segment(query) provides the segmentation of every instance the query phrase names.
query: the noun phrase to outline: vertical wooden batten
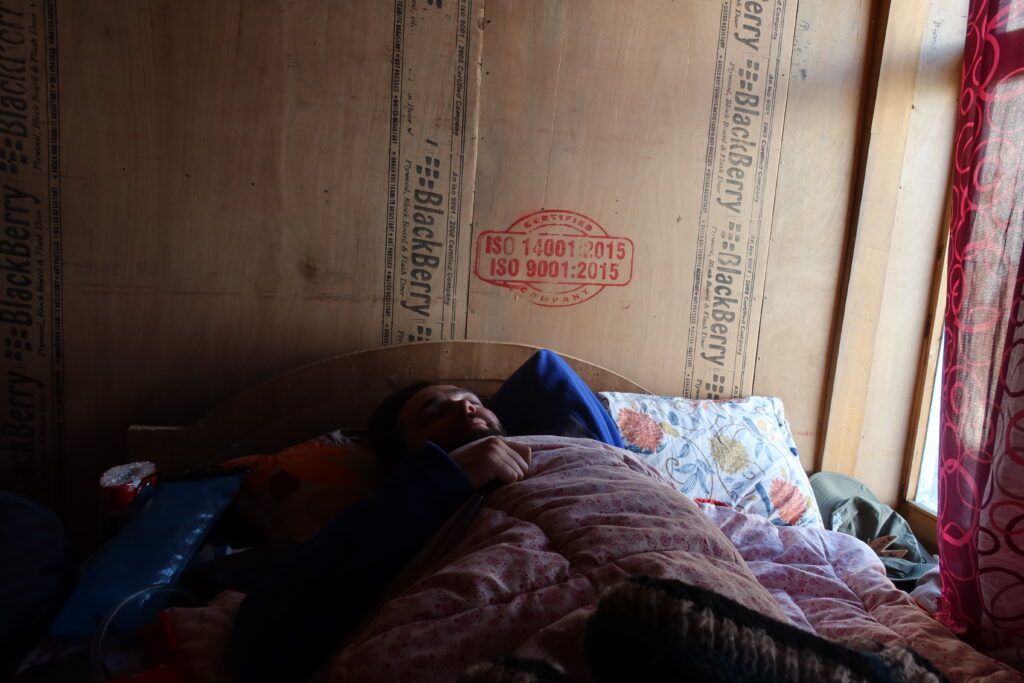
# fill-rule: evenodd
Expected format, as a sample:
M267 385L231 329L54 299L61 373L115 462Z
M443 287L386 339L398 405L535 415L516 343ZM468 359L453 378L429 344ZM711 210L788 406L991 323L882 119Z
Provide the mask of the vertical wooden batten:
M922 381L925 368L934 368L934 361L928 361L929 352L937 352L936 335L941 329L941 314L933 319L942 289L941 264L945 248L953 148L962 69L963 45L968 13L968 0L930 0L921 49L903 167L885 290L880 312L875 359L871 369L861 448L866 455L858 460L855 476L869 486L880 498L894 504L904 496L901 483L908 446L914 442L915 420L927 421L932 383Z
M919 55L928 3L924 0L902 0L888 5L880 64L861 191L853 241L848 247L851 253L849 274L838 330L838 338L831 392L828 402L825 434L820 469L854 474L862 437L871 367L874 358L878 327L900 190L900 182L909 127Z

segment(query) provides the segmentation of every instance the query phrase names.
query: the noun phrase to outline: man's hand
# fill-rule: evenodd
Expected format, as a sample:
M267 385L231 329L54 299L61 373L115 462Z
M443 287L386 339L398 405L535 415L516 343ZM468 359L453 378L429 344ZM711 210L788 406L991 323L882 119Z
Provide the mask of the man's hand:
M451 452L449 456L463 471L475 489L479 489L494 481L504 484L514 483L523 479L529 470L531 451L529 446L508 442L501 437L491 436L470 443Z

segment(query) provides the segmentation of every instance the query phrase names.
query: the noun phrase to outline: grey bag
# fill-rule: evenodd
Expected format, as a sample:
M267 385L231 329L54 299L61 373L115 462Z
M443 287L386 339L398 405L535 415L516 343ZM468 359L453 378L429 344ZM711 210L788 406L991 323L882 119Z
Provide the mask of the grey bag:
M901 590L910 591L922 575L937 564L936 560L918 540L907 521L888 505L880 502L862 483L851 477L837 473L822 472L811 476L810 481L826 528L851 535L869 544L880 557L889 578Z

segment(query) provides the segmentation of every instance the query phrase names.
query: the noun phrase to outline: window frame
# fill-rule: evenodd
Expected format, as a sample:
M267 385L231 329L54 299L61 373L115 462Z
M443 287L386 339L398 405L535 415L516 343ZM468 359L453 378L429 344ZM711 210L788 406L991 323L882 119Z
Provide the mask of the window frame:
M915 404L912 409L908 441L905 451L897 511L908 521L916 535L931 553L937 552L937 516L914 502L920 476L932 397L937 374L942 368L937 368L943 334L946 301L949 228L952 192L952 173L947 187L946 208L938 246L929 302L930 312L925 338L923 342L915 393Z

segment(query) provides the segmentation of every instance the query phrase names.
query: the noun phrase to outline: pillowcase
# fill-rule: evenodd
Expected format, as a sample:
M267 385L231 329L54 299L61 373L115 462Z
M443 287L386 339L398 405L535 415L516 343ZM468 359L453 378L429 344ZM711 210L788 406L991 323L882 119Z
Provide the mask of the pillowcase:
M683 493L692 498L722 501L742 511L763 516L778 525L824 527L806 474L801 466L796 446L785 417L781 400L773 397L753 397L721 401L652 396L641 394L602 392L621 431L627 449L638 454L657 468Z
M383 467L371 449L359 442L335 433L286 448L276 454L244 456L221 463L222 468L244 467L249 471L236 498L236 505L245 518L269 541L286 542L303 542L314 535L340 513L372 492L384 478Z
M567 363L558 354L546 349L540 349L509 377L495 394L484 403L495 413L510 436L533 435L555 435L591 438L619 448L624 446L618 427L595 394Z

